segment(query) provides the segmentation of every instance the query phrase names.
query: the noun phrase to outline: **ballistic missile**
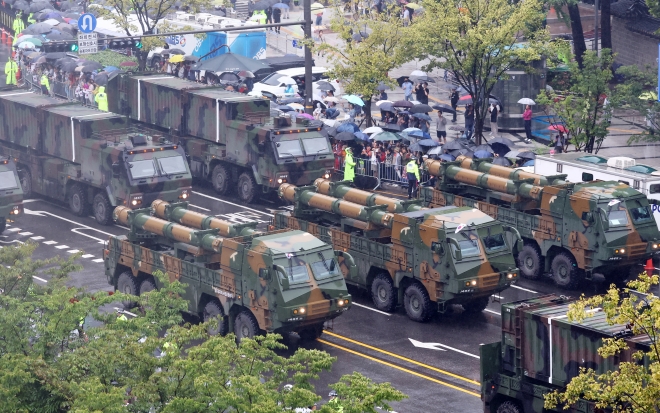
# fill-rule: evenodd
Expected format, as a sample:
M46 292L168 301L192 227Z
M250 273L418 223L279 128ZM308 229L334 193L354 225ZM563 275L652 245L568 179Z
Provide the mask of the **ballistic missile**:
M459 166L466 169L477 170L477 171L512 180L522 180L533 179L533 185L546 186L550 184L554 185L559 184L564 184L565 175L560 175L547 177L542 175L532 173L521 170L499 165L496 165L489 162L474 160L462 155L456 158L456 162L460 162Z
M204 230L209 229L217 229L220 236L229 238L233 237L253 235L260 232L256 231L257 222L253 222L241 224L234 224L216 217L192 211L187 209L187 202L171 203L161 200L154 200L151 205L156 216L163 219L174 222L190 227Z
M347 201L366 206L387 205L387 211L393 213L409 212L418 211L426 208L421 206L417 200L411 200L405 201L358 189L351 187L349 182L345 181L339 182L335 182L322 178L317 178L314 183L318 193L342 199Z

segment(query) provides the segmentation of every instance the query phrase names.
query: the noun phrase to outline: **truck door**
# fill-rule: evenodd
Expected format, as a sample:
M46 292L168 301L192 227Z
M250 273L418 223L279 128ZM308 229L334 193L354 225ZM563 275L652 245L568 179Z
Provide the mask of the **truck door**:
M269 308L270 307L268 291L268 281L260 276L260 270L266 268L266 261L264 255L253 250L246 250L243 268L243 293L246 298L245 303L249 307L256 318L261 329L268 330L272 325Z

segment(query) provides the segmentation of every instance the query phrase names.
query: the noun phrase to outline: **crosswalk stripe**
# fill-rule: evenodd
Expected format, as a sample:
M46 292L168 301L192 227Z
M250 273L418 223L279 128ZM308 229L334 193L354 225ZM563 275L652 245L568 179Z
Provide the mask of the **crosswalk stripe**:
M29 238L36 241L44 239L44 237L40 236L33 236L35 237L31 237Z
M66 252L69 253L74 254L79 252L79 250L77 249L73 249Z
M95 256L92 254L85 254L80 258L91 258Z
M8 228L7 231L13 232L17 232L22 230L19 228Z
M70 248L69 246L65 245L58 245L60 246L56 246L55 248L60 249Z
M51 241L53 240L44 242L44 244L49 245L57 244L57 241Z
M96 263L100 263L104 261L101 257L100 259L97 259L91 260Z
M29 232L20 232L18 235L26 236L33 235L33 233Z

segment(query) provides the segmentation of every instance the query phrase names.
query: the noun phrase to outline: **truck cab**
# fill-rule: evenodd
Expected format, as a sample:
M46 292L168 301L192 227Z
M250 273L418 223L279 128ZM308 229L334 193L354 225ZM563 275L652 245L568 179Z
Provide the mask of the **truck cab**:
M12 220L23 212L22 204L23 198L23 193L16 167L14 160L8 157L0 157L0 234L6 229L7 220Z

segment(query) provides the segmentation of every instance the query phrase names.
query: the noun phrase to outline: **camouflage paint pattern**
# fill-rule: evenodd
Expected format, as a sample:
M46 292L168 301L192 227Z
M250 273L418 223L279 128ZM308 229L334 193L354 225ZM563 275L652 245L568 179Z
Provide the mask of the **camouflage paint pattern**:
M170 203L161 199L153 201L152 206L155 216L160 218L179 223L186 226L199 229L217 229L219 235L225 237L231 237L252 235L257 233L256 228L258 222L251 222L238 224L223 220L214 216L202 214L194 211L188 210L188 202Z
M0 217L3 221L3 225L7 219L13 220L19 215L23 213L22 200L23 202L23 193L15 163L13 159L5 157L0 157L0 186L1 190L0 197Z
M545 186L549 184L560 184L566 182L557 182L564 179L566 175L560 175L548 177L541 175L528 172L518 169L493 164L487 159L477 160L479 159L472 159L462 155L456 158L456 162L458 162L460 167L475 170L511 180L527 180L531 179L533 184L536 185Z
M287 228L306 231L324 241L332 244L335 249L349 252L358 266L358 270L353 277L347 278L347 283L368 289L375 275L386 273L391 277L393 285L399 289L400 300L405 287L413 283L420 283L426 290L432 302L437 303L439 311L444 311L446 305L467 303L506 289L517 279L518 272L514 258L508 245L496 252L487 252L481 240L489 234L494 235L506 232L501 224L474 208L460 208L452 207L428 209L404 213L387 213L387 205L367 207L315 193L315 186L297 188L285 183L280 188L280 197L294 203L293 212L275 211L273 223L275 228ZM479 246L477 254L458 261L452 252L450 239L461 240L469 236ZM364 222L360 218L371 218L358 212L375 208L387 219ZM337 206L339 201L343 206L341 210Z
M341 199L358 204L368 206L387 205L387 212L409 212L421 210L426 208L421 206L419 200L402 200L388 197L375 193L358 189L351 186L351 182L347 181L332 182L328 179L321 178L314 180L314 185L318 193Z
M625 184L612 181L598 181L578 184L566 183L556 185L538 186L522 181L514 181L458 167L453 164L427 160L425 164L430 174L439 177L435 187L422 187L419 197L430 207L453 205L477 208L503 223L517 228L525 241L537 245L544 259L543 268L549 272L554 256L563 251L571 254L579 268L589 280L594 273L601 273L606 276L625 273L626 277L631 268L651 257L658 249L659 232L651 213L646 220L634 221L630 211L634 208L648 208L648 200L644 195ZM621 216L620 224L608 224L617 213Z
M352 300L347 291L342 271L350 272L348 266L336 265L335 272L321 278L315 271L313 264L320 261L321 254L326 260L334 259L335 255L331 247L309 234L301 231L273 231L269 233L223 239L217 235L218 229L198 230L150 216L152 209L132 210L120 207L115 210L115 219L130 226L129 236L112 236L104 253L108 282L116 288L119 275L128 269L140 282L158 270L164 271L171 280L179 280L186 285L184 297L188 300L190 313L200 315L209 300L218 300L229 320L229 328L233 329L234 316L246 308L254 315L260 329L269 332L301 331L312 326L317 326L340 315L349 308ZM284 282L274 265L285 268L290 265L305 266L309 278ZM202 248L198 246L204 238L214 241Z
M276 189L281 182L289 182L298 185L310 185L318 177L329 177L334 165L334 155L327 139L319 133L320 127L311 127L308 122L291 125L271 117L269 101L265 99L222 90L161 74L139 75L123 74L111 80L108 95L111 110L128 116L132 119L174 133L188 155L193 176L209 180L216 165L221 164L227 167L231 175L230 180L236 182L241 172L250 172L265 193L270 189ZM294 156L278 154L278 142L296 140L298 144ZM317 146L321 142L325 143L326 149L321 151ZM284 145L296 145L288 142ZM306 144L310 149L305 151Z
M603 312L598 310L581 324L568 321L566 314L573 299L563 296L547 295L528 300L502 304L502 340L498 342L481 346L481 371L482 393L485 413L495 413L499 405L506 401L514 401L523 407L525 413L540 413L548 411L543 408L543 395L554 390L562 389L570 380L578 375L580 368L591 368L598 374L616 369L621 361L632 361L632 352L639 350L648 350L650 342L646 336L631 337L627 335L627 328L623 325L609 325ZM630 348L616 357L603 358L598 353L604 338L624 337ZM594 413L594 404L581 400L566 411L561 407L551 411Z

